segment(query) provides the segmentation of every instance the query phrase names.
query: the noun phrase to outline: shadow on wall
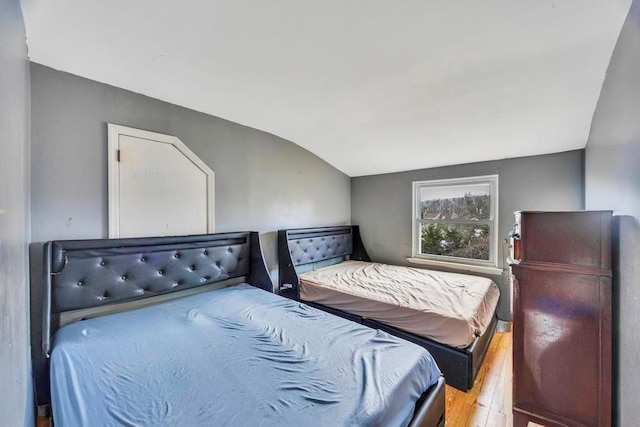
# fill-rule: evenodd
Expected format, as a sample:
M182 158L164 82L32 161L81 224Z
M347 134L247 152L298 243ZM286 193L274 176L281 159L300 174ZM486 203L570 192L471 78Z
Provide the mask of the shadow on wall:
M260 237L261 245L266 264L271 280L274 285L274 292L277 293L278 273L277 250L277 231L271 231L273 232L260 233Z
M636 218L632 216L614 215L612 225L612 269L613 273L612 288L613 305L612 309L613 335L612 396L613 400L612 404L613 412L612 425L620 425L620 384L623 380L620 376L620 367L625 364L622 359L640 360L640 348L627 348L620 344L630 342L626 337L621 340L621 336L630 333L635 334L635 331L621 331L621 313L633 313L633 301L640 299L640 287L630 285L638 283L638 274L640 274L640 263L637 252L634 247L640 240L640 224ZM622 290L622 284L626 284L630 288ZM629 307L623 307L628 303Z

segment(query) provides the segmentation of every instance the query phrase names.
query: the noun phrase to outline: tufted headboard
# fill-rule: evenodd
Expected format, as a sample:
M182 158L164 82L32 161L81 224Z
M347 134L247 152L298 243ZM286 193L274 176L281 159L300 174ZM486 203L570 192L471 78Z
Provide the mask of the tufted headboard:
M75 310L95 308L152 297L242 277L250 284L270 292L274 289L263 258L258 232L237 232L202 235L142 238L56 241L45 243L44 255L45 288L43 294L43 325L42 348L45 355L49 354L51 337L59 327L61 315ZM35 366L35 371L42 372L47 378L35 378L45 382L44 389L48 391L48 368ZM45 356L42 363L47 363Z
M299 280L296 268L302 265L348 256L353 260L370 261L362 242L358 226L339 226L298 229L278 230L279 281L279 290L281 295L299 300Z

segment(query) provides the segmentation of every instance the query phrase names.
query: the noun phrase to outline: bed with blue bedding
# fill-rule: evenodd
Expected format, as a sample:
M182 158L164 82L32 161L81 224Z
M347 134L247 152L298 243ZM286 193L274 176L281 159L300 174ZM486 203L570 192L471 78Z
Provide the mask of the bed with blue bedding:
M47 363L50 397L55 424L62 426L104 425L141 425L168 426L219 425L392 426L441 425L444 420L444 385L439 369L426 349L375 329L363 326L269 292L271 286L255 233L228 233L215 235L166 238L52 242L47 245L46 260L48 273L44 351L51 356ZM123 302L155 297L180 287L188 290L239 277L249 282L174 298L119 312L89 316L82 310L109 308ZM59 327L65 315L81 310L81 319ZM36 378L39 388L46 382Z
M438 380L440 373L429 353L419 347L380 331L361 326L302 304L268 293L246 284L223 288L136 310L104 316L65 326L56 334L51 359L52 396L55 419L62 425L90 425L92 420L102 420L105 425L293 425L316 426L361 425L404 426L410 423L418 397Z

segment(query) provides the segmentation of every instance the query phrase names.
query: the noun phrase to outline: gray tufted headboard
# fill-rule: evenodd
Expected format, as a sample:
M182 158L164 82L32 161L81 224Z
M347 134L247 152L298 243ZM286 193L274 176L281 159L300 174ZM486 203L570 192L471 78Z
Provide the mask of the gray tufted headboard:
M263 258L258 232L237 232L202 235L167 237L63 241L46 242L44 253L45 287L43 294L43 326L42 347L46 356L49 352L51 337L59 327L61 314L75 310L92 308L146 298L197 287L244 276L246 282L272 293L273 286ZM37 392L48 391L48 370L46 366L35 366ZM47 363L45 356L43 363Z
M362 243L358 226L340 226L297 229L279 230L278 237L279 272L280 294L290 298L299 299L299 280L296 268L302 265L348 256L353 260L371 261Z

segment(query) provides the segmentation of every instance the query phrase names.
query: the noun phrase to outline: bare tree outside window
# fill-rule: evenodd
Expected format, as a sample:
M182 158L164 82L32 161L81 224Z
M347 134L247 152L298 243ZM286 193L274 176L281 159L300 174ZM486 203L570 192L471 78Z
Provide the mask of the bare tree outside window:
M462 179L415 182L414 205L416 209L416 225L415 230L418 249L414 255L437 258L448 257L460 261L471 260L486 263L495 263L494 245L495 215L497 207L497 176Z

